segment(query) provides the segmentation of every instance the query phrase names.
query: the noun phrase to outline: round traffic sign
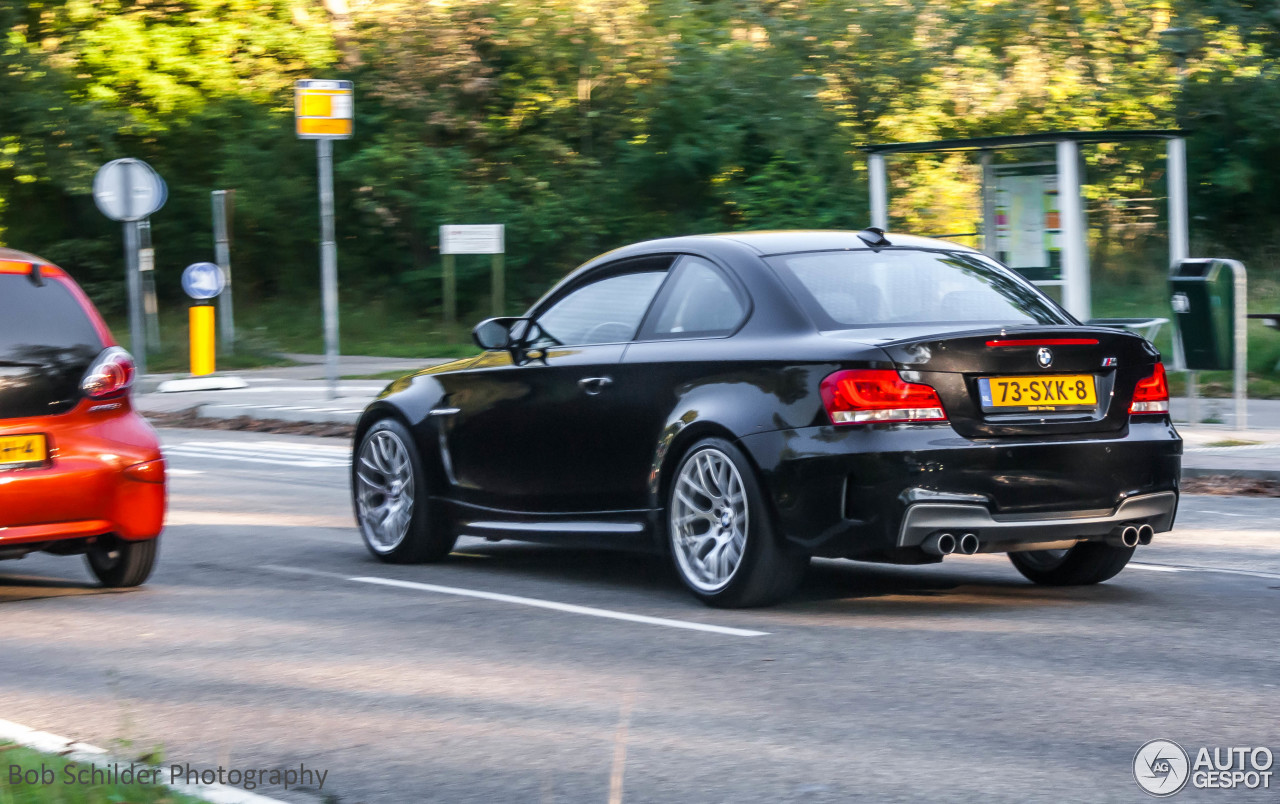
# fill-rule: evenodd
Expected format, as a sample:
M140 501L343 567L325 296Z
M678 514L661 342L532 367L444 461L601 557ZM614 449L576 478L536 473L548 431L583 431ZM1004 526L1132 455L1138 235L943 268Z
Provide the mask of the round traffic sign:
M183 289L189 297L196 300L205 300L215 298L225 289L226 281L225 274L219 266L210 262L199 262L190 265L183 271L182 280Z
M144 219L160 209L167 198L167 186L156 172L146 163L139 159L126 158L114 160L102 166L94 177L93 190L95 202L101 212L109 218L119 221L136 221Z

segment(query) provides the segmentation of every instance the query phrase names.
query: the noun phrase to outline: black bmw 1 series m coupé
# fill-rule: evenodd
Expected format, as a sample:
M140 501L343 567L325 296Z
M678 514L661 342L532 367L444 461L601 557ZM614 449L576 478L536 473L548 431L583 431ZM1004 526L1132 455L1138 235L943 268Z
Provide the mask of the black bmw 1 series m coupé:
M372 554L391 563L439 560L451 551L458 535L638 548L666 553L688 590L709 605L748 606L778 602L798 586L811 556L909 564L937 562L952 553L1003 553L1032 582L1060 585L1091 584L1113 577L1154 534L1171 530L1177 506L1182 442L1171 422L1164 368L1155 347L1135 334L1081 324L1021 276L980 252L953 243L868 230L861 232L812 231L743 233L663 239L631 245L598 257L567 276L521 317L489 319L474 330L483 353L393 381L362 415L355 434L352 487L358 525Z

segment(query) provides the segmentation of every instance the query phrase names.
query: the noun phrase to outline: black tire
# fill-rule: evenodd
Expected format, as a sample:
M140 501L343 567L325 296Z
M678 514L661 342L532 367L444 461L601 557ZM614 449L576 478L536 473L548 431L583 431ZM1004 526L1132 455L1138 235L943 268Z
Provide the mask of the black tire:
M1081 542L1065 551L1030 551L1009 553L1009 557L1015 568L1028 579L1038 584L1053 586L1071 586L1096 584L1108 580L1122 571L1135 552L1135 548L1115 547L1099 542Z
M112 534L99 539L85 551L86 562L90 571L104 587L113 588L135 587L145 582L152 572L158 552L159 537L138 542L125 540Z
M663 520L667 529L667 545L677 574L688 589L705 604L716 607L731 608L765 606L781 601L793 593L802 579L810 557L785 548L777 537L761 488L749 462L737 447L722 438L706 438L690 446L676 464L668 490ZM711 531L724 534L722 515L728 506L733 509L728 518L730 525L746 516L746 527L729 533L741 533L741 547L735 567L723 577L699 577L700 559L694 540L716 540L721 552L727 549ZM735 503L727 503L719 508L715 497L696 491L681 480L691 465L696 473L699 460L715 460L718 466L720 458L727 459L734 473L725 472L726 476L740 481L744 506L741 514L736 513ZM677 519L706 522L708 529L705 533L691 534ZM737 499L737 494L726 494L721 500ZM703 560L715 549L701 550ZM706 514L688 512L700 511L705 502ZM739 544L731 534L725 540Z
M457 538L439 505L429 499L430 487L420 451L408 429L397 419L385 418L372 425L362 436L353 453L352 482L353 506L358 526L366 546L375 557L387 563L407 564L440 561L452 551ZM395 479L386 470L388 465L376 465L385 452L379 452L370 464L367 450L384 450L393 446L403 451L410 477ZM380 525L374 521L381 505L404 504L406 496L408 505L407 522L401 523L406 514L398 512L394 533L386 526L390 524L385 518ZM375 487L380 483L395 494L379 493ZM406 487L412 492L405 496Z

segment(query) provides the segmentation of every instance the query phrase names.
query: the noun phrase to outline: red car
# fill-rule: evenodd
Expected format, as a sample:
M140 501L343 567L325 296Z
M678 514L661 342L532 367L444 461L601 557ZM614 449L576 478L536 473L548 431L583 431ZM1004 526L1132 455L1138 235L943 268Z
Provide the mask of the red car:
M166 507L166 473L158 438L148 423L133 410L129 393L136 370L131 356L116 344L101 317L78 285L61 269L34 255L0 248L0 559L20 558L36 550L61 555L85 554L89 568L104 586L137 586L146 580L154 565Z

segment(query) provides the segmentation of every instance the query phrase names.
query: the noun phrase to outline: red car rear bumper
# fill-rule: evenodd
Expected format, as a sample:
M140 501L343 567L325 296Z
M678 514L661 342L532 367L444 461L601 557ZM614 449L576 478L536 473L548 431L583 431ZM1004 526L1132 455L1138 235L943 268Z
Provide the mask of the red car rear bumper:
M85 400L67 415L0 420L0 436L43 432L47 438L50 459L43 468L0 469L0 547L88 537L112 532L127 540L143 540L158 537L163 527L166 504L165 468L156 435L125 398L107 401Z

